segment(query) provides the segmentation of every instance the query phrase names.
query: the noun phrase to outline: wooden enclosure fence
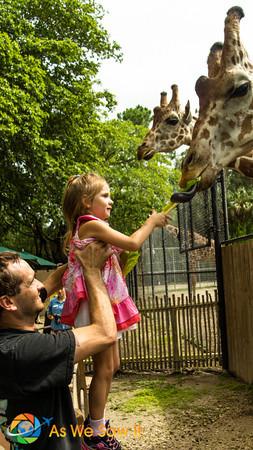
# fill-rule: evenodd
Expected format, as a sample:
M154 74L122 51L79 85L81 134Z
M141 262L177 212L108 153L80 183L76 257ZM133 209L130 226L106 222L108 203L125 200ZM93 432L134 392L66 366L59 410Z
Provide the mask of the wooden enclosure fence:
M228 356L228 366L229 371L239 377L244 381L249 383L253 383L253 290L253 237L246 240L235 240L234 242L226 243L222 248L223 277L227 328Z
M140 298L138 304L142 319L136 330L124 333L120 343L121 369L125 371L131 370L138 371L179 371L186 368L207 368L221 365L221 359L220 340L218 324L218 302L217 291L214 291L213 299L207 290L203 296L199 294L189 299L186 295L168 297ZM86 362L86 371L92 370L92 360Z

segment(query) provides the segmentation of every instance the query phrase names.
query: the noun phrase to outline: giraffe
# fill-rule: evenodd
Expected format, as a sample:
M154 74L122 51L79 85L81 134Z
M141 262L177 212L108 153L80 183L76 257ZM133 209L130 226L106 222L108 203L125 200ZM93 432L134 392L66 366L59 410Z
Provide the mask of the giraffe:
M179 100L178 85L172 85L173 95L171 102L167 105L167 94L164 92L161 93L160 107L154 108L154 120L152 128L146 135L142 144L138 147L137 152L138 159L150 160L156 153L168 153L174 151L182 145L189 145L191 141L194 127L197 118L191 115L189 101L186 106L187 113L181 111ZM246 177L253 178L253 150L245 156L239 157L229 163L228 168L233 170ZM214 77L219 73L223 44L217 41L211 48L207 59L208 73L208 77ZM176 110L180 112L175 113Z
M188 252L189 269L191 273L191 285L193 297L196 293L197 277L197 273L198 263L201 261L212 259L215 261L215 243L213 239L210 240L210 245L209 245L209 240L204 236L196 232L193 232L193 236L188 232L187 233L191 239L193 237L194 243L198 246L204 246L199 248L194 249ZM171 224L167 224L165 228L168 232L168 233L172 235L178 239L179 237L179 228Z
M172 91L172 97L169 103L167 101L167 92L161 92L160 106L155 107L152 127L146 135L143 142L137 149L137 155L139 160L143 159L148 160L157 152L171 152L178 148L184 144L189 145L192 137L192 130L196 119L192 117L190 110L190 104L188 100L184 110L181 110L178 92L178 86L174 83L171 87Z
M243 46L240 39L240 19L245 16L241 7L232 7L227 13L225 22L224 41L218 73L214 76L201 77L197 80L195 88L200 104L199 116L193 130L192 140L183 163L181 179L179 185L184 188L188 180L199 177L198 190L204 190L211 186L217 175L224 168L233 165L238 169L237 163L242 163L241 168L249 174L253 173L247 168L253 154L253 67ZM240 156L242 160L237 161Z

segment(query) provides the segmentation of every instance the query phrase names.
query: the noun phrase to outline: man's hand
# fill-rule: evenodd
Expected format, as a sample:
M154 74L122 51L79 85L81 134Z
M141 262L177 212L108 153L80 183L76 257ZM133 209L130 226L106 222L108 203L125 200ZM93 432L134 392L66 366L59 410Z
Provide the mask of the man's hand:
M75 254L77 258L80 262L82 266L85 273L92 271L95 269L100 270L102 269L106 261L113 253L109 245L103 242L97 241L88 245L82 250L76 249Z

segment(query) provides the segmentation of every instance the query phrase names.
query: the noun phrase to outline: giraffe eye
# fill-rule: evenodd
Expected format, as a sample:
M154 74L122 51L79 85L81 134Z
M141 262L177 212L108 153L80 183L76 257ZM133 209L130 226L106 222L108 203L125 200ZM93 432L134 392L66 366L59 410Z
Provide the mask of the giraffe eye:
M250 82L247 82L242 84L238 87L229 92L229 97L232 98L245 96L248 92L250 87Z
M182 169L187 166L190 165L194 158L193 159L193 154L190 153L189 155L185 157L185 160L184 158L181 165L181 169Z
M178 122L179 121L178 118L174 117L167 117L169 118L165 119L165 123L168 125L170 125L175 126Z

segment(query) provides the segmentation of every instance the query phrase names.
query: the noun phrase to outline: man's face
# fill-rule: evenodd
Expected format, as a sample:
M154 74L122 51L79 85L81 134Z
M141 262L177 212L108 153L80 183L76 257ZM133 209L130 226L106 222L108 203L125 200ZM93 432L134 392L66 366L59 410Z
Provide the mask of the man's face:
M43 284L35 278L35 273L33 270L24 260L21 259L16 262L9 264L8 269L14 276L18 276L22 280L20 286L20 292L11 298L17 308L18 313L22 316L36 316L39 312L43 310L44 306L41 299L39 294Z

